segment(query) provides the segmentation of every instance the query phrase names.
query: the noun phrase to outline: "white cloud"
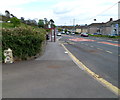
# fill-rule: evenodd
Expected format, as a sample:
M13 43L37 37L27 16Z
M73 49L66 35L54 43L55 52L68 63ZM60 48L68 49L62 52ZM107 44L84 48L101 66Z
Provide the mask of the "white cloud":
M83 24L90 22L88 23L93 22L93 19L96 18L98 19L96 20L100 22L103 21L107 21L112 17L114 19L118 18L117 17L117 5L114 7L108 10L107 8L111 7L113 5L119 1L115 0L109 0L109 3L108 0L89 0L91 1L85 0L71 0L68 2L60 2L54 6L54 14L58 17L60 18L58 19L65 19L63 23L68 23L69 25L71 21L71 25L72 23L71 19L72 21L75 17L76 21L77 25L78 24L82 23L80 24L85 23ZM104 11L106 10L106 12L102 12ZM102 16L103 15L105 16Z
M0 3L0 5L1 7L6 6L15 6L24 4L32 2L41 1L43 0L1 0Z
M72 25L74 19L76 20L76 24L81 24L92 23L94 18L96 18L98 22L110 20L108 19L111 18L116 19L117 17L118 10L116 5L112 8L108 10L107 11L106 9L110 7L119 1L117 0L81 0L16 0L2 0L0 4L1 8L2 8L1 11L4 15L5 10L7 10L11 13L20 18L21 17L25 17L25 19L32 18L30 19L39 18L37 19L44 18L53 19L56 23L57 24L70 24ZM31 3L35 4L39 3L38 10L35 9L35 10L28 4L32 4ZM43 3L47 5L47 7L42 8ZM107 12L101 12L105 10ZM36 9L36 5L34 5L35 7ZM27 8L26 6L27 4ZM98 15L99 14L101 15Z
M12 11L12 13L16 13L15 14L22 11L24 9L22 8L17 7L17 6L28 3L36 1L37 0L16 0L18 1L14 0L3 0L1 1L0 2L0 7L2 8L1 11L2 14L5 14L4 12L6 11L4 10Z

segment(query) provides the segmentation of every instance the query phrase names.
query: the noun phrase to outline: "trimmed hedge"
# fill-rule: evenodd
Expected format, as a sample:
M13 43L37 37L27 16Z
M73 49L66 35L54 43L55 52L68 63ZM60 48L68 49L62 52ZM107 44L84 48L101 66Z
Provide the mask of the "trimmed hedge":
M11 48L13 51L13 57L16 59L22 60L26 60L26 59L36 55L41 52L41 49L42 43L45 39L45 31L43 30L41 34L39 30L41 29L35 29L31 27L32 28L19 28L7 29L3 29L2 32L3 35L2 40L2 51L4 51L6 49ZM1 58L4 59L4 56Z

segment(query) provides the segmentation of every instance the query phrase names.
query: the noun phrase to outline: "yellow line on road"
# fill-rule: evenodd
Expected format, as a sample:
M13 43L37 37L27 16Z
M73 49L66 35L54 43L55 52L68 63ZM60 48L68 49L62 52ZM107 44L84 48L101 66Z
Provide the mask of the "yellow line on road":
M120 95L120 89L113 85L109 82L104 79L92 71L88 68L80 61L63 45L65 44L61 44L66 51L67 51L69 55L78 65L82 66L85 71L90 75L92 76L106 87L116 94L116 95Z

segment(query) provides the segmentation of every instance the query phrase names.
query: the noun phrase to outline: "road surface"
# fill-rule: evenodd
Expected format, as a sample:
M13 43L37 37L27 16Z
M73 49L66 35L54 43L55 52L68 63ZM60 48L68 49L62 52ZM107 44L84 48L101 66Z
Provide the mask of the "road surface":
M91 70L96 73L101 77L105 79L114 85L118 87L118 56L120 56L118 53L118 49L120 45L119 43L118 45L118 41L114 40L101 38L93 37L85 37L77 36L63 35L61 39L60 40L72 54L84 64Z

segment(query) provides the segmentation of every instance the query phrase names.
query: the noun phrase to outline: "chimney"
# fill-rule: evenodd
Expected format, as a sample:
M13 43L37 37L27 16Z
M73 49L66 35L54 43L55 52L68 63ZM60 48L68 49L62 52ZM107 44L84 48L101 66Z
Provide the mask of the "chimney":
M110 20L110 22L113 21L113 18L110 18L109 22Z

